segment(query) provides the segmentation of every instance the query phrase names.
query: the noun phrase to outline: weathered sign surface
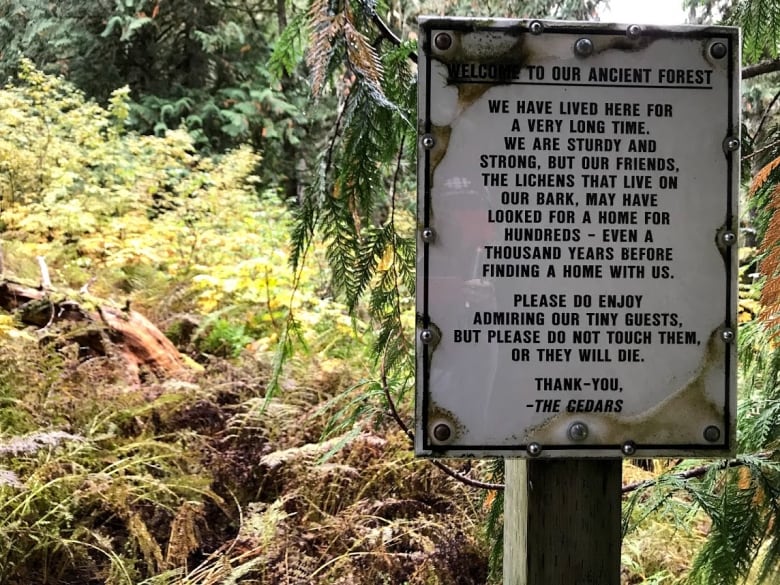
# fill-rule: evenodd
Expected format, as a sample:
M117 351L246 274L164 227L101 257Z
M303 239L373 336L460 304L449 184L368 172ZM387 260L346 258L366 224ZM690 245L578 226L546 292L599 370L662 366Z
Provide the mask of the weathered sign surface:
M487 456L598 457L726 454L733 449L735 418L736 245L739 156L739 41L737 29L721 27L646 27L562 22L423 18L420 27L417 339L417 454L431 456Z

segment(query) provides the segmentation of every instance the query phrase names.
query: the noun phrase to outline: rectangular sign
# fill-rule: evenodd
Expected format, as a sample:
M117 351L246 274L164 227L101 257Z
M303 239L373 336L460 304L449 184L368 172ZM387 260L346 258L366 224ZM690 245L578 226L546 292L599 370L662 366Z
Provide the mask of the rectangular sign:
M706 456L725 455L734 449L736 398L736 247L739 158L739 35L736 27L659 27L497 19L423 18L420 22L419 84L416 453L425 457L525 456L538 457Z

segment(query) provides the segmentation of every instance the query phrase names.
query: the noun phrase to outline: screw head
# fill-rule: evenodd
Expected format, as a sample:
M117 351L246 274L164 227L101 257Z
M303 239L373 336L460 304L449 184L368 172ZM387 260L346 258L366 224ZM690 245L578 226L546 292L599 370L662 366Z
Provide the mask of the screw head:
M733 341L735 336L734 331L730 329L724 329L721 333L721 337L724 342L729 343Z
M710 54L713 58L717 59L721 59L726 56L728 51L725 43L721 42L714 42L710 47Z
M736 236L735 232L727 231L722 234L722 239L723 243L727 245L731 245L735 243L736 241Z
M450 439L452 435L452 432L450 426L444 423L439 423L434 426L433 431L433 436L436 440L440 442L444 442Z
M424 148L429 149L433 148L435 144L435 140L433 136L429 134L425 134L422 138L422 144Z
M435 241L435 232L431 227L427 227L422 230L421 236L422 240L426 243L430 243Z
M705 439L709 442L717 442L721 436L721 432L719 428L711 425L705 428L703 435Z
M636 444L632 441L627 441L621 446L621 451L624 455L629 456L634 455L636 451Z
M724 142L724 149L728 152L732 152L737 150L740 146L740 142L738 138L734 137L728 137Z
M434 335L432 330L428 329L424 329L420 334L420 339L424 344L428 344L432 342L434 338Z
M532 21L529 26L529 31L530 29L531 34L538 35L542 33L544 28L543 24L539 21Z
M585 57L590 56L593 52L594 48L593 44L591 40L587 38L579 38L575 43L574 47L574 51L578 56Z
M441 32L437 34L434 39L434 44L436 48L442 51L448 50L452 45L452 38L450 34Z
M535 442L531 442L527 447L528 454L532 457L537 457L542 453L542 448L540 444Z
M639 25L634 24L627 27L626 34L630 39L636 39L641 36L642 30Z
M570 439L574 441L580 441L585 440L588 436L589 430L586 424L581 422L574 422L569 428L567 433Z

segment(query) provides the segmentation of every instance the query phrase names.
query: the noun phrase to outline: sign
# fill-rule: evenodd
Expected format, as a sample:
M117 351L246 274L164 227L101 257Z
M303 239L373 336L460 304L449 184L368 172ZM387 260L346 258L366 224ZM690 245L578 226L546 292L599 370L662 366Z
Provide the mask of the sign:
M739 157L739 36L736 28L683 26L670 28L500 19L424 18L420 20L416 453L436 457L528 456L535 457L710 456L728 454L734 449L736 369L736 246Z

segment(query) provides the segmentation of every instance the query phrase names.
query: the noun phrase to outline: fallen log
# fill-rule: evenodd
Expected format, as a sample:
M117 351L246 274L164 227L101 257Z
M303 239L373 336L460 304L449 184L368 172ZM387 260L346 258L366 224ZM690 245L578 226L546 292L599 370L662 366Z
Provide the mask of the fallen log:
M16 314L22 323L47 331L56 329L59 324L71 324L69 331L61 333L69 343L78 342L80 347L99 355L118 355L125 363L131 380L140 381L141 373L146 370L162 379L174 377L184 372L188 367L183 357L177 349L153 323L140 313L129 308L117 308L102 300L91 298L84 300L75 293L71 295L49 288L36 288L3 278L0 282L0 309Z

